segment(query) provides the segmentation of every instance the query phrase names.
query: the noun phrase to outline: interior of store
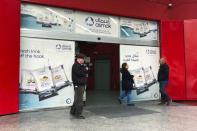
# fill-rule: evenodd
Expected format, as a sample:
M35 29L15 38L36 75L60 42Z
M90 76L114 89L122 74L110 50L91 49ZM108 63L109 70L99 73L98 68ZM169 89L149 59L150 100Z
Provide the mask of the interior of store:
M119 93L120 87L120 76L119 55L119 44L100 43L86 42L82 41L78 41L77 43L76 41L76 53L79 52L85 54L86 58L85 59L85 65L89 67L88 77L87 82L86 97L86 101L87 105L96 105L107 104L117 102L117 98Z

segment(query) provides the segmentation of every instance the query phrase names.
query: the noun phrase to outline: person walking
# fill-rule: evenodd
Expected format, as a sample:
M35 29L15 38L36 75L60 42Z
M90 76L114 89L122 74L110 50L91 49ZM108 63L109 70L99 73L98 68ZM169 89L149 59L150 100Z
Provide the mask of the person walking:
M133 78L134 76L129 73L128 69L129 67L127 63L123 63L122 66L122 71L121 69L122 77L122 92L118 99L119 103L122 104L122 100L126 97L127 97L127 105L130 106L134 106L134 104L132 102L131 90L132 90L134 82Z
M78 54L76 57L76 62L73 64L72 69L72 79L74 87L75 94L74 97L74 102L72 107L71 108L70 113L74 116L79 119L84 119L86 118L82 115L83 107L83 95L85 90L86 80L87 76L86 78L87 72L88 72L86 67L82 64L84 64L84 57L86 57L82 54Z
M160 105L167 104L165 105L170 105L171 99L167 92L166 93L166 88L168 84L169 78L169 66L167 64L165 59L163 58L162 57L159 61L160 65L158 73L158 79L159 85L161 96L161 100L159 104Z

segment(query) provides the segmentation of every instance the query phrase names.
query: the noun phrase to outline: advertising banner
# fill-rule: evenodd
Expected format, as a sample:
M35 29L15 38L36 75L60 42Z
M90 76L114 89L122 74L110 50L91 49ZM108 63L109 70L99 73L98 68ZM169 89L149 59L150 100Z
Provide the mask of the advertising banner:
M74 30L74 24L75 20L74 15L74 11L72 10L57 8L50 7L44 6L35 5L27 4L22 4L21 7L21 28L32 29L40 30L44 30L51 31L49 30L58 31L73 32Z
M132 90L132 99L136 101L145 100L154 100L159 99L159 86L157 82L157 74L159 67L159 47L138 46L132 46L124 45L120 45L120 68L122 64L122 63L126 62L129 66L129 69L128 69L131 74L134 75L134 90Z
M122 38L126 38L134 40L158 40L158 27L157 22L152 21L142 20L126 18L120 18L120 37Z
M71 106L73 102L74 96L74 91L71 79L71 74L72 64L74 63L75 45L74 41L52 40L47 39L29 38L21 37L20 58L20 99L20 110L32 109L41 108L45 108L63 106Z
M89 13L76 11L76 15L75 13L77 19L76 20L76 33L85 34L96 35L100 36L104 36L119 37L119 21L118 17L104 15Z

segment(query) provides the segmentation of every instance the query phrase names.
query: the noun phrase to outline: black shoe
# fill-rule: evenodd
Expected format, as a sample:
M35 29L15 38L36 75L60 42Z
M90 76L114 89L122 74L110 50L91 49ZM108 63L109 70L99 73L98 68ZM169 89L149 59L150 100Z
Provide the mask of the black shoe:
M118 97L118 101L121 105L122 103L122 102Z
M168 100L166 104L168 106L171 104L172 100Z
M75 113L71 112L70 111L70 115L75 116Z
M75 115L75 111L71 110L70 109L70 114L73 115Z
M83 101L83 106L86 106L86 101Z
M131 103L132 104L127 104L127 106L135 106L135 104Z
M85 117L81 115L74 116L78 119L85 119Z

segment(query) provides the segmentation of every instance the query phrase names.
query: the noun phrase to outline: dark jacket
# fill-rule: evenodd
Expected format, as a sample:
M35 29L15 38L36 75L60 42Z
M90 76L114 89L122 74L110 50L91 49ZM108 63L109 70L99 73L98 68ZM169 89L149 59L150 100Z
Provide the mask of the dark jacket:
M77 62L75 62L72 67L72 80L74 85L85 85L86 84L86 80L87 78L86 77L87 71L84 65L82 65Z
M160 65L160 67L158 73L158 79L159 83L161 81L168 81L169 77L169 68L167 64L164 64Z
M130 74L128 70L127 69L123 69L121 70L122 76L122 90L125 90L126 92L130 91L133 87L134 80L133 79L134 76Z

